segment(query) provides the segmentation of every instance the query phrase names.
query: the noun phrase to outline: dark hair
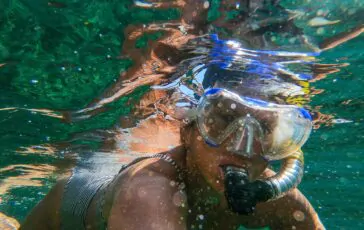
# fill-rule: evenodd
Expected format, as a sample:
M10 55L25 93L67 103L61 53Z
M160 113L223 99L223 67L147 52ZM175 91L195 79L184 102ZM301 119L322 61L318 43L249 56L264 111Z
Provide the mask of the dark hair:
M180 127L180 140L183 145L185 145L186 137L186 135L190 135L192 133L190 132L195 124L195 121L182 121Z

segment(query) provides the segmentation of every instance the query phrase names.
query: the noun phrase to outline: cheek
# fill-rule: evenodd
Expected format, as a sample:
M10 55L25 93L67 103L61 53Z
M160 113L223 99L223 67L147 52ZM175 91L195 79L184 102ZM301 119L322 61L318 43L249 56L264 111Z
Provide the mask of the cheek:
M218 155L213 151L215 150L207 146L206 145L203 140L201 136L197 136L193 142L192 141L191 146L190 148L193 153L194 157L195 160L198 165L200 171L207 171L211 174L218 165L216 156L217 157Z
M189 145L190 152L191 156L191 159L195 162L197 169L204 178L210 185L216 189L216 182L220 183L221 178L219 173L220 167L219 168L220 162L220 155L218 149L211 147L207 145L202 137L199 133L195 131L191 137Z
M220 159L219 154L215 153L213 150L205 149L204 150L204 151L199 154L197 161L199 169L200 172L209 185L216 189L221 187L220 184L223 184L222 179L220 171L221 171L220 164Z

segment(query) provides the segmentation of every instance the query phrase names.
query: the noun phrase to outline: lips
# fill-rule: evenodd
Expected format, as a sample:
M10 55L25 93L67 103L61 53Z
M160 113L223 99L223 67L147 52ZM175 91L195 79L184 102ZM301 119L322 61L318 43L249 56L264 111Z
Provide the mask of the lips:
M215 167L215 173L216 173L213 180L211 181L214 185L214 186L217 191L223 192L225 191L225 187L227 172L239 172L239 174L244 175L242 174L247 175L246 162L238 162L239 160L232 158L228 158L220 159L220 163L216 169Z
M224 174L224 178L228 173L235 171L233 172L239 172L237 173L243 174L247 176L248 175L248 171L244 168L235 166L236 165L222 165L224 166L220 166L220 167L222 170Z
M250 159L235 155L230 152L224 152L223 154L219 154L219 155L215 162L216 163L218 167L215 168L215 177L215 185L218 189L220 191L224 191L225 189L225 179L227 170L231 171L234 170L243 172L246 174L251 164Z
M231 172L237 173L245 177L248 177L248 171L244 168L243 167L230 164L226 164L228 165L220 165L219 168L219 177L222 182L224 182L227 175L233 173Z
M220 166L223 170L227 171L234 170L245 172L246 172L246 169L243 168L239 166L231 165L222 165Z
M218 160L219 164L219 167L223 167L221 168L228 167L243 168L247 168L250 164L251 159L238 156L234 154L228 153L227 153L223 155L225 156L220 156Z

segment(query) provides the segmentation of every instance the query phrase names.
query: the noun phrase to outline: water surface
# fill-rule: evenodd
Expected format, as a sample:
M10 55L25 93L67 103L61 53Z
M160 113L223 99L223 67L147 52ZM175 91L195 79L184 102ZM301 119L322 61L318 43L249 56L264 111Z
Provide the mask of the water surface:
M0 147L0 212L21 222L38 201L42 199L61 174L72 165L72 160L64 159L81 151L113 152L105 144L120 133L120 118L129 117L143 95L151 90L148 84L134 88L121 96L95 107L103 99L107 98L103 92L115 83L123 73L136 65L135 60L122 51L125 44L125 30L132 25L140 25L147 30L155 29L153 33L145 33L137 39L135 48L147 52L149 44L166 34L166 27L184 29L173 23L181 18L182 10L175 6L163 9L146 7L131 1L72 1L10 0L0 2ZM314 60L319 63L338 64L349 63L320 80L310 81L307 93L312 96L294 102L307 106L320 120L304 148L306 165L305 176L300 188L312 203L328 229L361 229L364 222L364 178L362 170L364 140L363 119L364 98L362 70L364 66L364 44L363 35L322 53ZM272 7L263 12L259 12L238 29L231 32L232 21L239 12L236 4L234 9L228 9L226 18L220 23L220 0L210 0L208 4L208 21L213 25L210 32L218 34L221 39L235 39L248 48L254 50L281 50L295 52L310 52L327 38L363 24L364 3L360 1L341 1L337 0L317 1L281 1L279 5L290 11L284 11L280 8ZM263 31L259 29L265 25L286 20L291 22ZM313 46L304 45L299 38L303 33ZM198 68L198 64L190 62L189 67L192 72ZM254 32L244 35L247 28ZM212 48L207 43L200 47ZM186 69L181 68L178 73L183 73ZM207 50L199 50L203 55Z

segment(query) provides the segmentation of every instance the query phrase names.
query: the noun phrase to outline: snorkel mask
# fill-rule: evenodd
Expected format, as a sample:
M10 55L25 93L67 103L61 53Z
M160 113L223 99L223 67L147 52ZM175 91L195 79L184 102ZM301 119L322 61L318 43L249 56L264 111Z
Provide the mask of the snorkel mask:
M261 154L266 160L277 160L282 159L299 150L309 137L312 127L311 117L305 109L292 105L281 105L247 97L244 97L222 88L213 88L205 92L200 101L197 107L197 122L198 128L202 136L209 146L216 147L227 141L227 150L234 153L247 157L251 157L255 154Z
M294 105L282 105L242 96L223 88L213 88L206 91L199 102L190 119L196 120L199 131L207 144L213 147L218 147L225 144L228 151L249 158L258 153L268 161L284 159L280 171L272 177L253 181L249 181L248 173L245 169L228 166L224 168L225 180L225 195L231 210L239 214L249 214L253 212L257 203L279 198L300 183L303 175L303 154L300 149L309 137L312 127L311 115L304 109Z

